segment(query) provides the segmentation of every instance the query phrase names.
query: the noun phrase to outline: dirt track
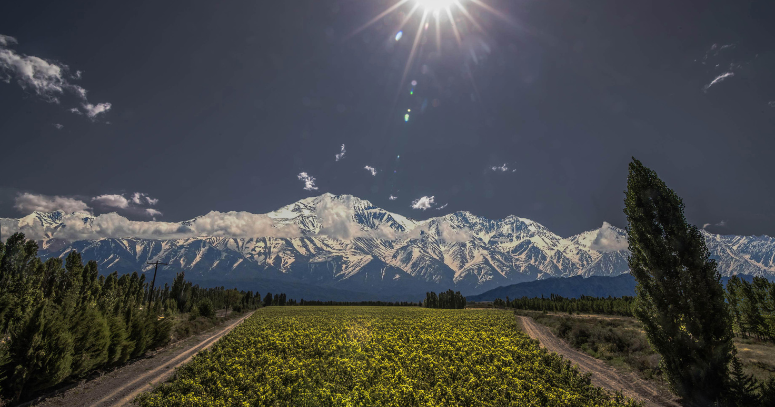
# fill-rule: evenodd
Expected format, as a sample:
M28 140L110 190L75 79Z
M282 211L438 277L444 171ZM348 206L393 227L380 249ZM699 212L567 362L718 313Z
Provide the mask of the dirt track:
M560 354L577 366L582 373L592 373L591 378L593 385L614 391L621 391L626 396L644 402L646 406L680 406L672 395L662 393L653 385L631 373L618 371L608 366L603 362L573 348L560 339L553 335L547 327L537 324L531 317L517 316L523 328L524 332L534 339L538 340L547 350Z
M252 312L225 326L197 335L161 350L152 357L142 359L73 388L57 396L46 399L34 405L47 407L56 406L89 406L114 407L132 405L132 400L138 395L151 389L154 385L164 382L174 373L175 369L190 361L198 352L207 349L253 313Z

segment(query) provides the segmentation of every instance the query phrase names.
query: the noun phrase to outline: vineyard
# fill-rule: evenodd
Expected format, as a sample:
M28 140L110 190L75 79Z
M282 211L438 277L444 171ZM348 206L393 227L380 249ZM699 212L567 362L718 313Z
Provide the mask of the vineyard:
M200 354L178 372L174 380L139 398L140 406L544 406L592 406L637 405L590 385L588 380L559 356L545 352L519 330L513 313L499 311L447 310L401 307L270 307L259 311L225 337L209 351Z

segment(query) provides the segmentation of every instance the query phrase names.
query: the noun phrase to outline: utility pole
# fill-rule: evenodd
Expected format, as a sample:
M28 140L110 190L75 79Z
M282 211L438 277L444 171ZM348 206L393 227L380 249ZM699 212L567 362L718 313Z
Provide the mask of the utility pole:
M146 263L150 265L155 265L154 276L152 282L151 288L149 294L148 301L148 305L150 308L150 305L151 299L153 295L153 291L155 283L156 274L158 269L158 265L167 265L167 263L162 263L158 261L157 261L153 263Z

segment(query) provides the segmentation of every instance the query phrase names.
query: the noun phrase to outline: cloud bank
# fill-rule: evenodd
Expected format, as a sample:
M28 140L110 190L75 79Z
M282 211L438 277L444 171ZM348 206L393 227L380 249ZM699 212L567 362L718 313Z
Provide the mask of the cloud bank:
M51 212L61 210L68 212L91 212L91 209L85 201L73 198L58 196L50 196L27 193L22 193L17 196L15 200L14 208L23 213L28 214L36 211L45 212Z

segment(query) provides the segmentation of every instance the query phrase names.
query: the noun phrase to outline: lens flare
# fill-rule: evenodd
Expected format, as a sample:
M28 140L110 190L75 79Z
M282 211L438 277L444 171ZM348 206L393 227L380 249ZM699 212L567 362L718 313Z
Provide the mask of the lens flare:
M453 0L417 0L417 3L429 11L436 11L448 7L452 5L457 1Z
M399 41L401 38L403 34L403 32L402 31L398 31L396 35L395 36L395 41Z

